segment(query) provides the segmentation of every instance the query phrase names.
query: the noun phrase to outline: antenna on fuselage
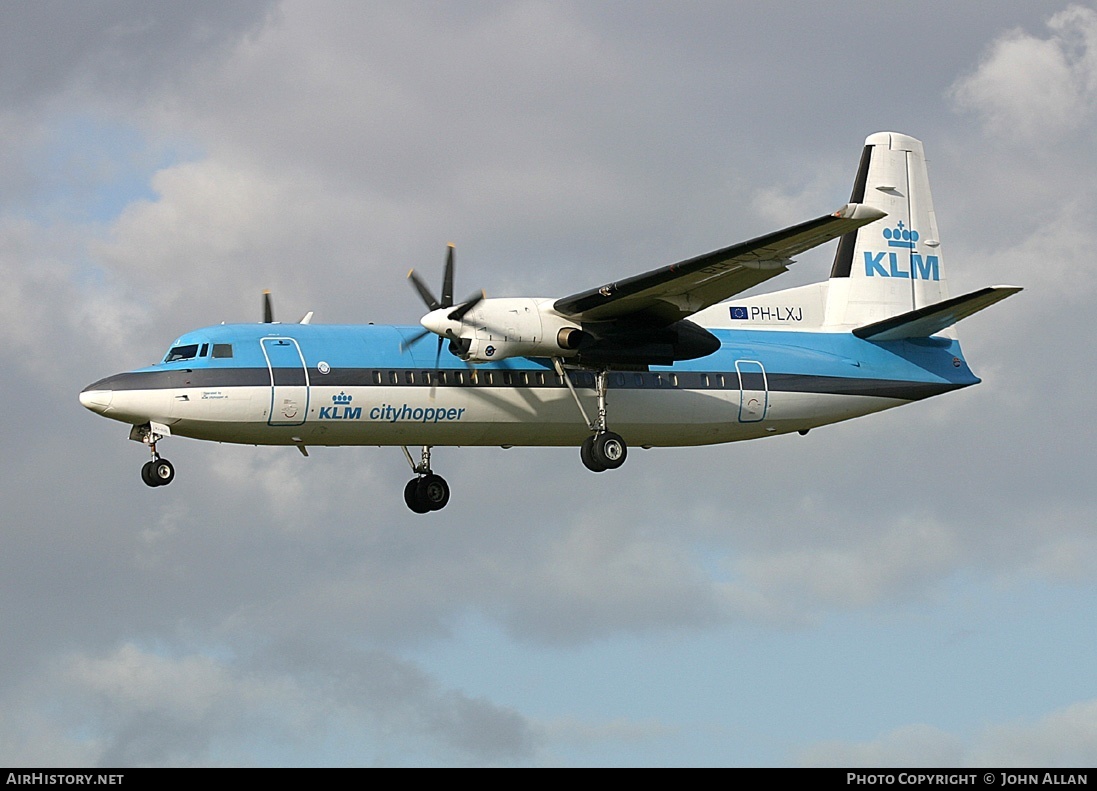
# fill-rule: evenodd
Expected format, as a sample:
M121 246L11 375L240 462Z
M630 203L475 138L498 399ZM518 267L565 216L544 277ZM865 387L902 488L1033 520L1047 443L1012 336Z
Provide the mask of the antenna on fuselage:
M263 290L263 319L262 323L273 323L273 312L271 294L270 290Z

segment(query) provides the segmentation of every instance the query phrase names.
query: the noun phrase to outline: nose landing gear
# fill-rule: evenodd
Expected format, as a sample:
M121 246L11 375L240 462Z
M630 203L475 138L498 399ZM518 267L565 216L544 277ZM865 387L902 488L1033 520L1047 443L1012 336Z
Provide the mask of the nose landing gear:
M167 460L160 457L156 447L158 441L170 433L166 426L159 424L134 425L130 433L130 440L142 442L149 446L152 458L141 467L141 479L148 487L155 487L168 485L174 480L175 474L174 466Z
M173 465L167 460L157 456L144 464L141 470L141 477L144 483L151 487L163 486L171 483L175 476L175 471Z

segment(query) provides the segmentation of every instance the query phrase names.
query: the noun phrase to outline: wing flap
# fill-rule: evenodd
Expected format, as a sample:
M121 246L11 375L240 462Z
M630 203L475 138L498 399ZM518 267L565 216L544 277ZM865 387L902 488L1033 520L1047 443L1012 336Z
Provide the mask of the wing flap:
M665 325L686 318L693 313L730 297L786 271L794 256L886 216L883 212L861 204L848 204L836 212L753 239L655 270L557 300L553 307L557 312L579 321L603 321L633 319Z
M961 296L952 298L855 329L852 334L863 339L873 341L887 341L928 337L1022 290L1019 286L994 286L984 288Z

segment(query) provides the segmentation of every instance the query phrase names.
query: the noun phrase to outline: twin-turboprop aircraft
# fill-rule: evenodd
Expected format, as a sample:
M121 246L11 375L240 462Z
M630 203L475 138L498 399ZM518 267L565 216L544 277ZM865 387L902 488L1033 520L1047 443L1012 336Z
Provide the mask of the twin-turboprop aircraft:
M141 470L145 484L158 487L174 480L174 467L157 452L160 441L170 435L233 443L296 446L306 457L308 446L367 445L401 446L414 475L403 490L407 506L419 514L443 508L450 498L449 485L431 469L432 446L579 446L582 463L595 473L622 466L629 445L649 447L715 444L808 430L976 384L951 325L1021 290L999 285L950 298L921 142L905 135L879 132L867 138L849 203L835 212L730 247L558 299L475 297L455 303L451 246L438 299L413 271L408 277L430 310L417 326L311 325L311 312L298 324L273 323L267 297L264 323L211 326L180 336L160 363L103 379L85 388L79 399L91 411L132 425L129 438L149 445L151 458ZM794 256L833 239L840 239L828 281L737 300L735 296L787 270Z

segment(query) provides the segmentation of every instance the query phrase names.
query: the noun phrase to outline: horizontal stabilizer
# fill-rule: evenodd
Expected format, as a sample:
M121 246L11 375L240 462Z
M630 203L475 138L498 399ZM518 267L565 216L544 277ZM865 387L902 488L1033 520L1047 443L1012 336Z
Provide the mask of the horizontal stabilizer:
M1019 286L995 286L984 288L968 294L952 298L855 329L852 334L860 338L873 341L888 341L929 337L984 309L1022 290Z

